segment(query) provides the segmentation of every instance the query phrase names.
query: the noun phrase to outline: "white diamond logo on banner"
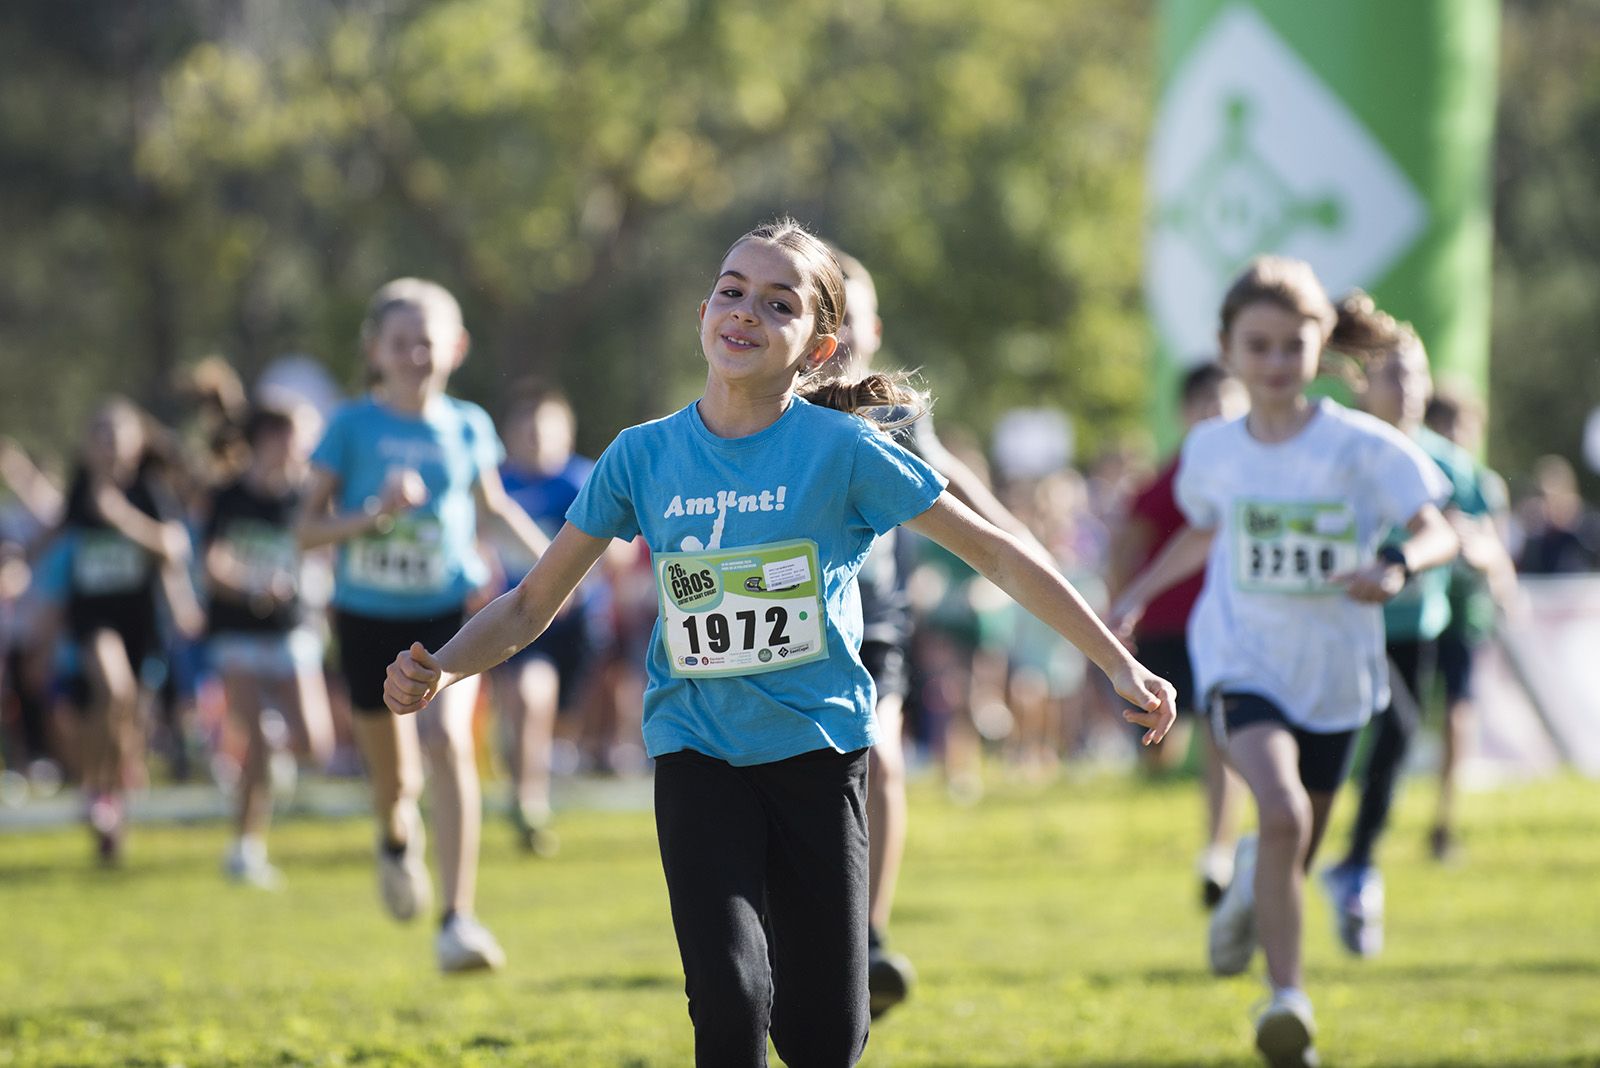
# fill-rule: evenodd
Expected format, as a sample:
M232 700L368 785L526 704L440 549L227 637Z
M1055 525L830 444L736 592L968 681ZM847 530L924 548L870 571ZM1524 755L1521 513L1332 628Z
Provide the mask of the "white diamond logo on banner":
M1308 260L1335 297L1355 286L1372 286L1412 245L1425 228L1428 208L1412 184L1348 107L1251 8L1238 4L1221 13L1172 78L1160 104L1149 159L1148 183L1152 205L1145 271L1147 299L1163 346L1181 363L1203 358L1215 351L1216 311L1227 282L1252 254L1270 251Z

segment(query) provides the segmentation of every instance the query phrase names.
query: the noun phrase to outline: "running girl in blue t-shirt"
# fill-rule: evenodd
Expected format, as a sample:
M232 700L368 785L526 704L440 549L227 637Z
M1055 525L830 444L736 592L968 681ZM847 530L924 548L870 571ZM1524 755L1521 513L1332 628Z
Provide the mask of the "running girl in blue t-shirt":
M902 523L952 549L1087 653L1136 707L1125 714L1147 728L1145 742L1160 740L1174 719L1172 690L1123 648L1049 562L946 495L940 475L853 411L918 401L892 377L817 383L806 377L833 354L846 301L839 264L823 244L795 223L784 221L750 231L730 248L700 312L700 343L709 368L705 396L672 416L623 431L604 453L543 559L517 589L499 598L436 652L417 642L390 667L384 697L397 714L418 711L448 686L487 670L535 638L613 538L643 535L651 549L661 610L649 653L643 729L648 752L655 758L658 839L686 981L699 1065L764 1065L768 1033L787 1064L852 1065L862 1052L868 1029L867 959L868 841L864 798L867 751L876 738L872 681L860 658L861 614L855 577L876 536Z
M504 955L493 937L473 916L482 803L471 730L477 683L453 692L416 721L397 719L384 708L381 677L385 665L420 634L441 643L462 625L467 597L489 577L475 546L478 508L501 521L535 558L548 544L538 529L505 494L497 472L503 448L485 411L445 394L446 380L467 354L469 342L455 298L435 283L399 278L375 293L362 326L362 342L377 385L371 394L336 411L312 457L313 472L298 532L301 548L340 544L333 602L342 669L350 689L356 737L371 778L380 888L389 913L403 921L427 910L430 896L417 803L425 754L433 776L433 821L444 902L435 952L444 972L499 967Z
M555 722L559 711L571 707L590 656L589 622L582 592L571 598L540 637L489 674L497 708L509 729L506 761L511 790L510 816L523 850L545 857L556 852L558 841L549 824ZM548 534L556 533L594 463L574 453L575 417L567 398L557 389L538 385L514 397L502 422L508 455L499 472L507 494ZM515 587L536 562L517 544L497 542L505 584L497 592Z

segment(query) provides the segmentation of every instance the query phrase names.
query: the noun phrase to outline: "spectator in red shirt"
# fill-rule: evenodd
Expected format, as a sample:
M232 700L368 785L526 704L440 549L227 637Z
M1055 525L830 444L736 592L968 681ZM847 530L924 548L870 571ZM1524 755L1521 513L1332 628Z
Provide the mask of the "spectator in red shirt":
M1107 577L1113 602L1127 582L1160 553L1172 536L1186 525L1174 499L1173 486L1179 464L1177 451L1155 477L1133 497L1113 539ZM1186 639L1187 620L1204 583L1202 571L1150 602L1133 635L1142 661L1177 688L1179 711L1199 713L1203 695L1195 695ZM1222 760L1210 731L1202 730L1207 791L1208 839L1198 863L1204 905L1213 907L1231 879L1238 807L1243 794L1242 783ZM1186 431L1202 421L1216 417L1231 418L1241 414L1248 403L1244 391L1219 363L1211 361L1194 366L1183 378L1180 400ZM1141 755L1150 770L1167 770L1183 759L1190 743L1190 732L1176 730L1161 744L1144 747Z

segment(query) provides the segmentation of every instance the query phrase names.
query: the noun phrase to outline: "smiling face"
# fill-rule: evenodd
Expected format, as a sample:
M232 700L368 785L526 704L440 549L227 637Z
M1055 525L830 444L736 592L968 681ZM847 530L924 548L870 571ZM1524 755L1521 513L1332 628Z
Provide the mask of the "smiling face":
M1245 388L1252 408L1280 410L1294 405L1316 374L1324 341L1323 328L1319 322L1272 300L1257 300L1241 308L1220 340L1224 362Z
M459 364L464 352L465 334L443 314L429 315L421 305L398 301L384 312L368 348L369 360L384 386L407 395L420 395L442 390L449 375Z
M700 342L712 377L730 385L777 391L791 388L796 375L828 359L837 344L835 336L818 334L816 288L807 275L801 255L784 247L762 239L748 239L733 246L722 264L713 291L700 308Z

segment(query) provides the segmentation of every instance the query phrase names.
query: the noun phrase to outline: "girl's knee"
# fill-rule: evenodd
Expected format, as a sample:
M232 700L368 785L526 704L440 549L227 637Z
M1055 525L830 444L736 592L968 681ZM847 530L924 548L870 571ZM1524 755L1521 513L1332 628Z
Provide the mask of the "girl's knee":
M1264 839L1285 839L1300 843L1307 841L1311 832L1313 820L1313 809L1309 798L1303 790L1282 789L1258 797L1260 836Z

